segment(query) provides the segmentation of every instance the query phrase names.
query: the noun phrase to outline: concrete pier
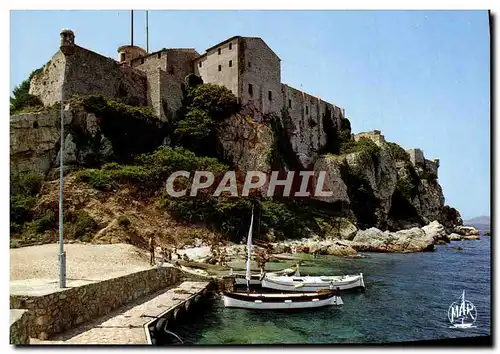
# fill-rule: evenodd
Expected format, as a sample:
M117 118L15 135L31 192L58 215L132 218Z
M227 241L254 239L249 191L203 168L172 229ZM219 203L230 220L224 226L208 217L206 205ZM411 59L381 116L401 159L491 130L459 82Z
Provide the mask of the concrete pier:
M211 282L185 281L178 286L158 292L142 302L138 301L133 304L124 307L87 325L69 331L49 340L43 341L32 339L30 344L112 344L121 345L125 344L148 345L155 344L150 332L154 327L159 318L174 320L193 305L194 301L199 301L207 292Z

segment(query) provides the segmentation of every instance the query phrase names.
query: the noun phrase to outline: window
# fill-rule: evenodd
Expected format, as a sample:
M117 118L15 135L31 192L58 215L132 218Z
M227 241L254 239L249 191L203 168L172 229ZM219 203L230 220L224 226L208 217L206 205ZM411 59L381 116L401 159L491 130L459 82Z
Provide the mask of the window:
M158 55L158 59L162 58L161 57L161 52L159 52Z
M232 48L232 43L230 43L229 46L229 50L233 49Z
M310 114L309 113L308 107L306 104L306 115Z
M248 66L250 69L251 65L251 62L248 62Z
M221 69L221 65L218 65L218 70L220 73Z
M291 98L290 100L289 98L288 103L289 108L291 108Z
M272 100L272 92L270 91L268 91L268 99L271 100Z
M120 60L121 62L125 61L125 53L120 53Z
M200 60L199 65L200 69L202 66L202 62Z
M221 55L221 48L218 48L218 55Z
M232 67L232 60L230 60L229 63L229 67Z
M248 87L248 92L250 95L251 97L253 94L253 88L252 84L249 84Z

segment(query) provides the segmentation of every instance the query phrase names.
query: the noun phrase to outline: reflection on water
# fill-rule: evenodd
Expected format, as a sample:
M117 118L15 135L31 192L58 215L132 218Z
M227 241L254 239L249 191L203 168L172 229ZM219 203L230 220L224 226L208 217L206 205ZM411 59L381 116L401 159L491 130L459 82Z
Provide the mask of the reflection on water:
M437 247L437 252L406 254L366 254L367 258L341 258L329 256L321 256L316 260L304 263L301 267L301 274L350 274L364 272L366 293L342 293L344 304L341 308L331 307L290 312L265 311L224 308L221 297L215 296L212 302L175 325L173 329L188 344L260 344L283 343L342 343L402 341L448 338L490 334L490 237L482 237L481 241L463 241ZM448 307L465 290L467 299L475 305L478 313L476 327L464 330L451 329L447 315ZM271 265L273 270L292 265L293 261ZM458 251L457 246L464 248Z

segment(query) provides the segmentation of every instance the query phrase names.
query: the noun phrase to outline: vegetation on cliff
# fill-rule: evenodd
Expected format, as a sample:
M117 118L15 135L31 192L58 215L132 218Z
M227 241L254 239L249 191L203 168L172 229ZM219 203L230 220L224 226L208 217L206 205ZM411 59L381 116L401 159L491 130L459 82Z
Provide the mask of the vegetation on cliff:
M213 158L196 156L193 152L181 147L163 147L154 152L137 157L132 165L121 165L114 163L104 165L102 169L88 169L80 171L78 175L80 179L95 188L106 192L114 188L121 188L128 187L137 198L153 198L159 207L164 208L170 215L178 220L189 223L203 223L233 240L239 242L244 235L248 228L248 218L253 204L258 214L260 218L260 230L263 235L272 230L275 235L282 238L286 236L292 238L302 237L309 229L318 229L318 225L314 218L315 214L309 207L293 201L280 201L268 199L262 199L255 194L248 198L233 197L224 193L219 197L214 197L213 193L222 175L230 168ZM183 197L171 197L165 191L165 181L172 172L181 170L190 171L210 171L217 177L213 187L199 191L196 198L190 197L188 188L188 194ZM193 174L187 179L179 178L176 182L175 189L179 190L191 186ZM242 188L242 179L238 184L240 192Z
M215 157L219 155L216 133L217 126L226 119L238 112L239 108L237 99L231 91L223 86L211 84L203 84L202 79L193 74L191 74L186 77L184 89L184 96L181 107L169 123L169 129L171 133L172 144L184 146L199 155L210 156Z
M171 218L180 224L194 225L237 242L246 235L251 208L255 208L258 238L278 239L307 237L313 233L322 236L331 235L333 231L335 203L283 199L277 197L270 199L253 193L249 198L232 197L224 193L219 197L213 197L213 193L223 174L230 169L239 171L234 162L225 160L217 139L218 127L239 112L240 107L235 96L226 87L204 83L196 75L189 75L185 81L182 107L163 123L150 108L131 106L117 100L110 100L95 96L71 98L70 105L83 109L82 117L74 120L69 128L78 150L98 154L103 137L112 143L112 155L94 159L92 164L78 161L79 167L94 167L79 170L69 176L86 187L85 194L100 200L106 200L118 194L130 204L139 203L153 207L159 215ZM425 171L419 175L412 164L406 151L393 142L381 148L368 138L353 139L349 119L342 118L338 128L330 118L332 112L326 112L322 122L328 141L321 154L341 155L345 162L348 154L357 153L354 163L343 163L340 169L341 179L346 186L349 197L349 216L355 215L359 224L378 225L381 201L377 198L373 180L385 171L379 166L380 160L387 161L387 149L393 161L399 162L397 181L389 217L397 219L414 217L418 213L412 205L421 178L425 178ZM25 175L11 183L11 232L27 242L57 234L57 203L40 202L41 177ZM65 232L68 237L88 241L99 233L99 238L106 239L103 235L117 228L136 241L141 232L135 227L138 217L123 214L123 210L118 210L112 222L100 220L99 213L92 212L92 206L81 204L65 212ZM273 170L301 170L301 164L288 134L293 131L291 119L285 109L281 115L274 115L269 122L275 141L267 154L269 164ZM211 171L215 176L214 187L199 191L196 198L188 196L195 171ZM174 198L165 193L165 182L172 172L181 170L191 172L190 178L177 178L175 190L187 188L187 196ZM89 113L94 113L100 133L91 135L88 128ZM237 174L238 188L241 193L243 178ZM370 165L369 173L363 169Z
M29 94L30 82L35 75L43 69L41 68L34 71L30 74L28 79L24 80L21 84L13 89L13 97L10 97L10 114L23 113L21 112L37 109L43 109L43 104L40 99L36 96Z

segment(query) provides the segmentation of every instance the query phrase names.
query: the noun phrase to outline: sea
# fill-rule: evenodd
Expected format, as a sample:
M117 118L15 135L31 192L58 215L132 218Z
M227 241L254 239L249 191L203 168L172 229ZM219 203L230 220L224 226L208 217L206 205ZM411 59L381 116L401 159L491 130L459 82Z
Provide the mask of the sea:
M316 259L306 261L300 265L301 275L337 275L363 273L366 287L365 292L342 292L343 306L295 311L266 311L225 308L220 295L216 295L204 306L173 326L171 330L181 338L184 344L201 345L290 344L363 343L380 343L430 340L491 335L490 321L491 291L491 238L481 233L481 239L473 241L455 241L445 245L438 245L434 252L402 254L386 253L364 253L362 258L345 258L330 256L320 256ZM478 313L472 328L452 328L448 315L449 307L465 293L466 300L473 304ZM273 269L279 269L293 264L281 262L265 266Z

